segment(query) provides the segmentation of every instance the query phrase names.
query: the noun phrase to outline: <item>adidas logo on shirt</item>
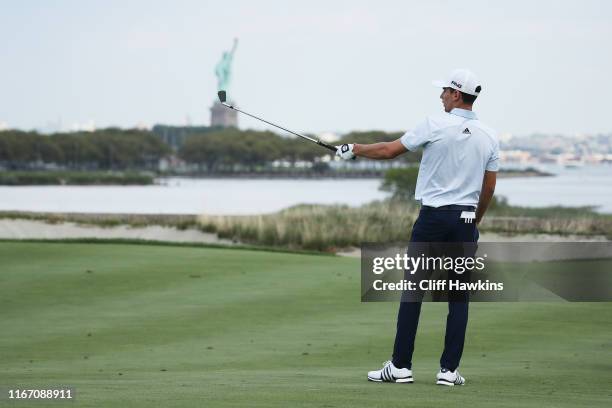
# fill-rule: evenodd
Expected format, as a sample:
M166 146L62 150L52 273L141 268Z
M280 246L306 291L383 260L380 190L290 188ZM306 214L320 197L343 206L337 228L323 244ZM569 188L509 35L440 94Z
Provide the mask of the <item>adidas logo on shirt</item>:
M465 128L462 133L465 134L471 134L470 130L468 129L470 128Z

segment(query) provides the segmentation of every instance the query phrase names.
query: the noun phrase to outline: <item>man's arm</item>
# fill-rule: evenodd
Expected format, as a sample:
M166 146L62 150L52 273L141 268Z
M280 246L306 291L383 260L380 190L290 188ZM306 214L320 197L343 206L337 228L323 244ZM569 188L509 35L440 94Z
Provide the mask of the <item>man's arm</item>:
M476 224L480 223L487 209L494 194L496 183L496 178L497 172L493 171L485 171L478 205L477 209L476 218Z
M354 144L353 149L353 153L357 156L381 160L394 158L403 153L408 151L398 138L397 140L390 142L385 142L370 144Z

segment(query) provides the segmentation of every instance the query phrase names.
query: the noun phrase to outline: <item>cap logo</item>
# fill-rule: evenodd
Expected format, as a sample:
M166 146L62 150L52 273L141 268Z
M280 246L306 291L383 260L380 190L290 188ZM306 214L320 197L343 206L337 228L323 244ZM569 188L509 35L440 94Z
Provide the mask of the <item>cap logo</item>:
M465 128L462 133L465 134L471 134L470 130L468 129L470 128Z
M460 84L453 80L452 82L451 80L451 84L455 85L456 87L460 89L462 88L462 84Z

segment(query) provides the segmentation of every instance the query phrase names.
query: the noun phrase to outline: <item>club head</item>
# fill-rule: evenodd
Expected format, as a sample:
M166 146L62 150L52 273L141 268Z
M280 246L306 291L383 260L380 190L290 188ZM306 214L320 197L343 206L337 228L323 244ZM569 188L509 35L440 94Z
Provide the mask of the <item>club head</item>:
M226 103L226 91L222 90L220 90L219 92L218 90L218 95L220 102L224 103L225 101Z

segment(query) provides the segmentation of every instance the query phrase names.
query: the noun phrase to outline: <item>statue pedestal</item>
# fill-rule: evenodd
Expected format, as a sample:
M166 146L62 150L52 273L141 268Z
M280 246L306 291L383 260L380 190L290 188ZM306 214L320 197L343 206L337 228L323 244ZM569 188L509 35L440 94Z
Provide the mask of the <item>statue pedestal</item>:
M213 127L217 126L220 127L238 127L238 116L236 111L228 108L222 105L219 101L215 101L212 107L210 108L211 114L210 126Z

